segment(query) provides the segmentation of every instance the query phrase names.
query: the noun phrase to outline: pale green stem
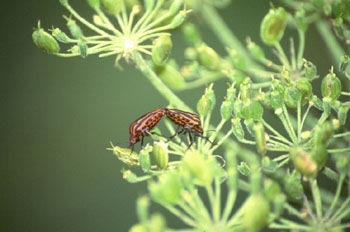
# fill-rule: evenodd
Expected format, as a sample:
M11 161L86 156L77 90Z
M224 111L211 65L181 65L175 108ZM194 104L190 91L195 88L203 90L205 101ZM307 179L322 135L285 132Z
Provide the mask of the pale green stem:
M298 30L299 44L298 48L297 61L297 68L300 69L302 68L303 63L303 59L305 44L305 32L301 30Z
M333 212L334 207L335 207L338 202L342 187L343 183L344 180L346 176L345 175L341 175L339 180L338 181L337 189L335 195L331 204L331 205L327 211L325 218L326 220L330 217Z
M214 180L215 188L215 199L213 215L214 221L216 223L218 223L220 219L221 207L221 184L219 178L215 178Z
M233 48L242 56L245 61L247 66L253 68L260 68L250 57L248 53L245 48L232 32L232 31L227 25L212 5L203 2L200 12L198 12L202 14L202 19L205 20L209 27L222 43L226 47Z
M342 217L346 216L347 212L348 214L350 209L349 205L350 201L350 197L348 196L345 202L343 202L336 212L333 215L330 219L330 221L337 221L341 219Z
M177 108L187 111L192 111L183 101L174 94L172 90L171 90L161 81L157 75L142 57L140 53L135 53L133 57L135 62L137 66L140 70L148 79L154 87L164 98L168 100L170 104Z
M344 52L343 50L337 41L332 31L327 24L328 23L324 20L320 20L316 21L316 26L320 34L324 41L325 45L326 47L327 45L328 50L331 54L333 59L334 64L338 64L340 59L343 54L344 56Z
M288 145L293 145L290 141L283 136L270 125L264 120L262 118L262 121L265 127L277 136L274 138L278 139L277 138L281 141L287 144Z
M330 153L342 153L349 152L350 150L350 148L341 148L337 149L327 149L327 152Z
M275 47L279 55L279 57L283 65L289 70L291 67L288 59L281 45L279 44L281 43L276 43L274 47Z
M229 216L233 209L235 202L237 194L237 192L233 190L230 190L228 194L227 200L225 206L225 207L222 218L222 223L225 224L226 224L227 221Z
M109 34L95 26L86 20L82 17L67 3L68 4L63 5L76 19L82 23L87 27L99 34L105 36L109 36Z
M167 210L173 214L178 218L184 222L186 224L193 227L197 227L199 226L197 222L190 218L182 212L176 208L170 205L163 204L161 205L167 209Z
M319 223L322 219L322 201L319 189L317 184L317 180L315 178L314 180L310 180L311 189L316 210L316 215Z

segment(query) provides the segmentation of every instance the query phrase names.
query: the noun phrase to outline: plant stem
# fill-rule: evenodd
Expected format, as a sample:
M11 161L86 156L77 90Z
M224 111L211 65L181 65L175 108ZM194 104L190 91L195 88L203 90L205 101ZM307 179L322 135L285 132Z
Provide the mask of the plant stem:
M344 51L343 50L337 41L333 33L328 26L326 21L322 20L318 20L316 23L316 26L328 49L332 56L334 64L335 63L339 63L339 61L342 55L344 55Z
M316 215L319 223L322 219L322 201L319 189L317 184L317 180L316 179L314 180L310 180L310 182L313 198L315 205L316 211Z
M177 96L159 79L157 75L147 63L139 53L135 53L133 57L133 59L140 70L148 79L154 87L165 99L169 101L170 104L177 108L187 111L191 111L191 109Z

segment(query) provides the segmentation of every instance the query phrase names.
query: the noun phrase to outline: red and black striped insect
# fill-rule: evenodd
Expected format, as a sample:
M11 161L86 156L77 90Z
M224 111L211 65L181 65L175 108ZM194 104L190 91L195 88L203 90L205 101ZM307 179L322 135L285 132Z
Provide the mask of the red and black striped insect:
M141 146L143 146L143 142L144 136L147 136L151 134L151 129L156 126L161 119L165 114L167 109L159 108L145 114L136 119L130 126L129 129L130 136L129 143L129 147L131 148L131 152L133 151L135 143L136 144L141 138Z
M203 136L203 131L200 118L197 114L195 114L176 109L165 109L165 113L168 118L173 122L179 126L179 128L174 135L169 138L172 138L179 134L188 134L190 143L188 147L190 147L193 143L196 137L201 137L206 139L211 143L212 143L207 137Z

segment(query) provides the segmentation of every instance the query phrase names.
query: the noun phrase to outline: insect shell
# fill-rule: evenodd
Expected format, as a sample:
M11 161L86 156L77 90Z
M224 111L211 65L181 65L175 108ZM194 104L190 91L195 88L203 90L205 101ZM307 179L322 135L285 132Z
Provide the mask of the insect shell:
M144 136L147 136L151 134L151 129L156 126L161 119L165 114L166 110L162 108L159 108L145 114L136 119L130 126L129 129L130 137L129 142L129 146L132 152L135 144L141 139L141 146L143 146L143 140Z

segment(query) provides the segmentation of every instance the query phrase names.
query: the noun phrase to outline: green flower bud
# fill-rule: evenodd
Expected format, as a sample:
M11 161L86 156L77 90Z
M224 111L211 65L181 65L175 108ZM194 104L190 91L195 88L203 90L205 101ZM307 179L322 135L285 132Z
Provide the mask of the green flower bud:
M310 82L306 79L305 78L301 78L296 81L296 88L300 91L302 96L301 100L301 104L305 104L310 98L312 94L312 86Z
M212 89L213 85L212 83L210 86L206 88L205 92L200 99L197 104L197 111L198 111L200 115L204 116L208 114L213 108L216 102L215 94L214 93Z
M230 101L232 105L233 103L234 105L234 103L236 99L236 94L235 83L232 83L227 90L226 99Z
M178 173L172 173L168 172L160 176L158 182L149 182L148 187L151 197L154 201L158 202L161 204L169 204L173 205L178 203L180 199L182 190L182 185L180 177Z
M153 145L153 153L156 164L160 169L164 169L167 167L169 159L168 149L168 145L162 141L155 141Z
M319 170L324 167L325 164L328 158L328 153L325 145L323 144L314 146L311 151L311 155L312 159L316 162L317 166L318 171Z
M40 49L46 52L51 54L58 53L60 49L60 47L58 43L53 36L52 36L41 28L40 27L40 20L38 23L38 27L32 34L32 38L35 45Z
M201 43L202 41L202 39L200 33L197 28L196 25L190 23L186 23L182 28L183 33L186 40L190 45L196 45Z
M247 41L247 47L249 51L253 56L254 57L259 60L261 60L265 59L265 55L264 52L261 47L260 47L255 43L249 39Z
M187 172L190 177L193 178L194 182L199 185L206 186L210 185L212 182L214 178L217 165L216 161L214 160L212 156L209 156L211 157L207 159L202 155L190 150L187 150L182 161L183 167L183 171Z
M117 15L121 10L124 3L120 0L101 0L102 5L107 12L113 15Z
M79 46L79 50L82 57L85 58L88 54L88 48L87 44L83 41L79 41L78 46Z
M293 162L295 168L302 174L307 178L312 178L316 177L317 173L317 165L313 159L311 157L309 153L300 148L297 148L290 151L290 157Z
M165 232L166 230L166 222L164 218L161 214L157 213L152 215L148 224L148 231L155 232Z
M232 114L232 105L231 101L227 100L224 100L222 104L220 110L221 115L222 119L226 121L231 118Z
M181 25L185 20L188 12L185 10L181 10L173 19L169 25L170 28L173 29Z
M283 99L282 94L278 91L275 90L271 92L270 97L270 104L273 109L277 109L282 107L283 105Z
M140 152L139 159L141 166L142 170L145 172L149 172L151 167L151 162L149 153L153 150L153 147L148 144L143 148L142 148Z
M285 89L283 98L286 105L291 108L296 108L299 102L300 104L302 97L302 95L300 91L297 87L291 86L290 86Z
M341 125L345 125L346 119L348 114L349 108L349 107L344 106L346 105L341 105L338 109L337 115L340 123Z
M185 82L183 76L178 72L176 68L169 64L165 64L167 65L154 67L155 69L155 71L163 82L172 89L176 90L181 89L185 86Z
M240 121L240 118L232 118L232 121L231 119L233 133L238 140L240 141L244 139L244 131Z
M149 232L149 231L146 225L140 224L136 224L132 226L129 230L129 232Z
M53 35L57 41L64 43L69 43L71 40L71 38L70 38L63 32L58 28L54 28L51 32L52 33L52 37Z
M257 150L259 154L263 155L266 153L267 145L267 137L265 131L265 129L262 123L260 122L259 122L254 125L255 138Z
M205 45L206 44L201 44L201 45L197 47L198 60L200 64L209 70L213 71L217 71L220 69L221 61L220 57L219 56L214 49Z
M92 7L94 9L96 9L100 7L100 0L87 0L87 1L91 8Z
M332 72L328 74L323 79L321 85L321 92L323 97L329 97L333 100L337 99L340 96L341 92L341 83L338 77Z
M240 99L244 102L246 102L250 100L251 98L251 85L252 83L251 79L246 77L242 83L240 85Z
M257 194L252 194L245 202L243 206L243 211L242 226L246 229L245 231L251 232L255 232L259 231L264 227L267 225L270 212L270 207L269 202L266 198L266 197L259 193L255 193Z
M243 162L241 162L237 168L238 171L244 176L250 176L251 172L251 170L247 163Z
M165 64L171 52L172 48L172 41L170 36L168 35L161 35L161 36L154 40L152 50L152 59L155 65L161 65Z
M314 64L309 61L304 60L306 61L304 61L304 66L305 76L307 79L311 79L310 80L315 78L317 73L317 68Z
M288 173L288 174L284 180L284 189L288 195L292 200L294 200L298 201L302 199L304 193L303 191L303 187L302 187L300 174L298 172L294 172L291 174Z
M260 26L260 36L263 42L268 45L274 45L280 41L280 40L283 36L287 23L288 19L288 15L286 11L282 8L280 7L276 9L271 9L268 13L264 18Z
M262 118L263 114L263 108L261 104L259 102L255 101L248 101L248 102L243 104L242 107L241 113L243 118L246 119L260 120Z

